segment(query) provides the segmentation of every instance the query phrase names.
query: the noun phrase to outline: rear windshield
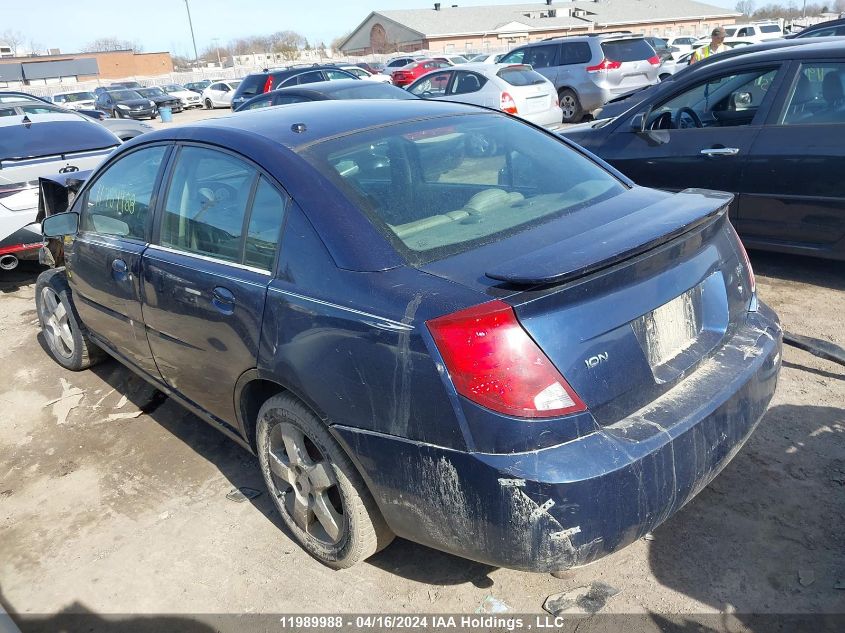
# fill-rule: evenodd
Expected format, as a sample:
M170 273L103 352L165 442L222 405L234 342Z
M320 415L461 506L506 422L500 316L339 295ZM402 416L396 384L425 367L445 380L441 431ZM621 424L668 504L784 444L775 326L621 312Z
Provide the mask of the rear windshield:
M323 173L357 206L411 264L419 265L492 242L583 209L623 192L625 187L609 173L556 138L504 115L483 114L443 117L388 126L321 142L305 150L304 157Z
M267 75L251 75L243 79L240 91L240 96L244 96L247 97L256 95L263 92L263 88L267 80Z
M759 27L761 32L766 33L780 33L780 27L777 25L763 25Z
M643 39L627 39L621 40L601 42L601 45L605 58L611 61L626 62L647 60L655 54L651 46Z
M119 141L105 128L94 122L75 118L64 121L35 121L28 128L22 124L2 126L0 136L0 160L20 158L33 158L102 149L118 145Z
M514 66L505 68L497 72L497 76L509 84L515 86L520 86L537 85L545 83L546 79L537 72L532 70L530 66Z
M339 99L398 99L402 100L415 99L416 97L406 91L391 85L387 85L373 82L366 82L366 85L360 86L351 86L336 90L330 91L331 95Z

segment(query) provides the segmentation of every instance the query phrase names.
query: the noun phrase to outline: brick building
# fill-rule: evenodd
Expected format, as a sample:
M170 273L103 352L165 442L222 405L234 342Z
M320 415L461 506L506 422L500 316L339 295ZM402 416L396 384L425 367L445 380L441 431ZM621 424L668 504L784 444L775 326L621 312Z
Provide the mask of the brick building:
M412 9L373 11L340 45L340 51L350 55L380 54L401 51L427 50L438 53L499 52L523 43L537 41L550 37L622 30L662 37L672 35L704 35L718 25L734 24L741 13L692 0L539 0L529 4L474 6L451 6L435 3L424 9Z
M2 58L0 62L0 88L13 89L29 86L60 84L68 84L99 79L110 80L137 77L154 76L173 72L173 62L169 52L136 53L130 50L117 51Z

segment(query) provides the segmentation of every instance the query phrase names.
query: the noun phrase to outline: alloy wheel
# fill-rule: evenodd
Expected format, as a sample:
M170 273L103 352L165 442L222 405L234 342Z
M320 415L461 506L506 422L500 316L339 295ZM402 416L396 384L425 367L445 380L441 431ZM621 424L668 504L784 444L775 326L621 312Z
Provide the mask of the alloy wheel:
M332 465L312 441L299 428L283 421L270 430L268 446L268 458L273 490L283 508L303 532L326 544L333 545L341 541L346 532L345 509Z
M574 117L577 108L576 106L575 99L569 95L564 95L560 102L560 106L563 112L564 118L569 119Z
M75 348L74 341L67 310L56 292L52 288L46 287L42 289L43 322L45 327L44 331L50 347L57 353L65 358L69 358L73 355Z

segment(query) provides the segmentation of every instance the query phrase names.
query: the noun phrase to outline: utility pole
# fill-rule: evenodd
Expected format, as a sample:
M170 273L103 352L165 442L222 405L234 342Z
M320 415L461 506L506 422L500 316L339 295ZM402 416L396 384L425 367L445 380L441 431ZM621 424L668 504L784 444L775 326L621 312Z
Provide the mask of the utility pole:
M188 0L185 0L185 2L189 23L195 56L195 67L198 63L198 55L192 22Z
M213 43L214 43L217 54L218 64L218 66L222 68L222 64L221 60L219 43L219 39L220 38L216 37L211 39Z

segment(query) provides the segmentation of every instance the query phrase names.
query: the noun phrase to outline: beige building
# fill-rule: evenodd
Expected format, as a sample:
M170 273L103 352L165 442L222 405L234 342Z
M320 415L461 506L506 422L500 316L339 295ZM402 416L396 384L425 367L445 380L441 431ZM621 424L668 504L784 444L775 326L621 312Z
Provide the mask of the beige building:
M381 54L402 51L427 50L437 53L473 53L500 52L516 45L551 37L623 30L663 37L671 35L705 35L717 26L735 23L741 13L692 0L539 0L529 4L478 6L460 6L435 3L424 9L413 9L374 11L358 26L340 46L341 52L351 55Z

